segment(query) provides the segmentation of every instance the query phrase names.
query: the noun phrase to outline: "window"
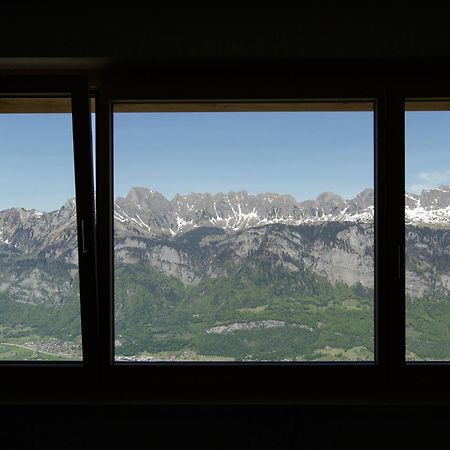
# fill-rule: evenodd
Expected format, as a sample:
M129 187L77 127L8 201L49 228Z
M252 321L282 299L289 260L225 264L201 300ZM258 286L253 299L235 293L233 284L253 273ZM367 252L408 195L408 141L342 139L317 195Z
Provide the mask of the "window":
M2 141L2 158L0 222L0 360L3 365L15 362L63 363L90 362L93 347L86 340L91 332L95 333L96 319L92 314L96 307L95 252L93 237L93 201L91 144L89 130L89 110L88 97L82 95L82 82L65 80L48 79L44 82L20 78L2 80L2 85L6 92L0 98L0 125Z
M405 195L406 283L406 356L408 361L448 361L450 357L450 297L449 293L450 259L449 249L450 239L449 229L450 219L450 136L449 132L450 116L448 102L440 101L406 102L406 191Z
M13 111L25 100L2 99L2 113L0 117L0 133L2 141L2 162L0 184L2 202L0 206L0 309L0 360L80 360L82 355L79 285L77 223L72 141L72 129L69 98L67 100L69 112L59 113L7 113L5 106ZM58 104L62 100L46 99L32 99L36 108L42 101L46 106L51 102Z
M114 152L115 344L116 361L374 361L374 267L373 116L370 103L367 111L308 111L285 111L293 106L279 104L279 111L264 111L264 106L242 105L242 111L232 111L233 105L224 105L224 112L184 112L115 112L114 117ZM134 110L135 105L117 104L118 111Z

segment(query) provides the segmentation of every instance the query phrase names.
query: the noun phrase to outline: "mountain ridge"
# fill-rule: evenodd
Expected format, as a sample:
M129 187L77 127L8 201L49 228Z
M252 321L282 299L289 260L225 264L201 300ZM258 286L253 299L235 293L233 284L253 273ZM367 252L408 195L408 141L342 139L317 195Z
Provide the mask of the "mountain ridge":
M114 207L114 215L117 233L128 231L151 233L162 232L173 236L201 226L213 226L232 231L237 231L248 227L279 223L292 225L311 224L335 221L339 222L370 223L374 221L374 190L369 187L350 199L345 199L332 192L321 193L314 199L298 202L290 195L274 193L263 193L252 195L245 191L212 194L208 193L193 193L186 195L175 195L171 201L155 191L140 187L133 187L125 197L117 197ZM407 224L450 225L450 185L422 191L421 195L405 193L405 218Z
M117 224L117 232L126 231L161 232L174 235L202 226L211 226L233 231L237 231L248 227L279 223L295 225L329 221L369 222L373 217L373 189L366 189L352 200L345 200L331 192L322 193L316 199L298 202L290 195L269 192L252 195L245 191L211 194L207 193L194 193L174 196L172 200L168 200L158 192L145 188L134 187L130 190L126 197L117 197L114 208L114 217Z
M350 199L345 199L332 192L325 192L312 199L298 202L290 195L267 192L252 195L245 191L212 194L206 193L177 194L169 201L161 193L147 188L133 187L125 197L117 197L114 206L115 234L120 235L134 234L139 235L162 235L175 236L199 227L214 227L233 232L257 226L272 224L300 225L330 222L373 223L374 217L373 197L375 191L369 187ZM47 212L41 212L35 209L13 208L0 211L0 244L9 245L27 253L34 251L37 246L48 246L55 242L69 241L73 244L76 239L76 210L75 199L71 198L58 210ZM408 225L450 226L450 186L441 186L437 188L425 190L420 194L405 193L405 217Z

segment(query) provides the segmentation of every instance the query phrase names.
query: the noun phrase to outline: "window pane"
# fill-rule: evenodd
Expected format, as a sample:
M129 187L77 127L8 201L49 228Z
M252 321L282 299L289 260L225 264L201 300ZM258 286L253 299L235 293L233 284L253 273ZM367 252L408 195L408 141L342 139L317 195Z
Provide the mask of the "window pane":
M128 105L120 105L114 114L115 182L114 230L115 242L115 361L374 361L374 334L373 111L343 112L125 112Z
M0 133L2 162L0 166L0 289L0 360L81 360L81 333L78 270L78 264L72 135L72 123L70 111L70 100L64 99L19 99L1 99L0 104ZM42 107L46 113L23 113L28 108L35 111ZM49 113L52 107L67 112Z
M442 103L425 102L421 107L421 102L408 102L406 106L406 187L405 201L406 239L406 357L408 361L439 360L450 360L450 171L450 112L441 110Z

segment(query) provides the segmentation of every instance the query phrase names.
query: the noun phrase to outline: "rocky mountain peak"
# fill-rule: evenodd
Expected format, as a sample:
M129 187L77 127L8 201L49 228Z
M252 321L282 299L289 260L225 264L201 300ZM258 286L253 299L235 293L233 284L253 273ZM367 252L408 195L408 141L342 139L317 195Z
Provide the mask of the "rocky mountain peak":
M450 186L441 186L437 188L427 190L423 190L420 196L420 204L422 207L429 208L434 210L449 207L450 205Z
M75 197L68 200L66 202L57 212L60 217L64 217L68 218L72 215L76 213L76 201Z
M317 208L322 209L325 214L335 213L336 212L345 209L348 205L346 201L338 195L332 192L325 192L316 197L314 206Z

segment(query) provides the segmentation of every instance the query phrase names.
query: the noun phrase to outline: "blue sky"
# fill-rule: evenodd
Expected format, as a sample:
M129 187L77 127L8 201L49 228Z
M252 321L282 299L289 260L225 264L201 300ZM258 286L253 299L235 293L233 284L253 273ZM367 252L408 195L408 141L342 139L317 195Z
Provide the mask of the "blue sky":
M124 196L132 186L144 186L158 191L170 199L177 193L184 194L192 192L225 192L245 189L253 194L268 191L291 194L299 200L313 198L323 191L333 191L346 198L350 198L365 188L373 185L373 114L368 112L302 113L152 113L140 114L124 113L115 115L115 194ZM74 195L71 119L69 114L28 114L4 115L0 116L0 131L2 151L0 169L0 209L17 206L48 211L58 208ZM450 184L450 112L409 112L406 117L407 133L407 190L413 192L443 184Z
M450 185L450 112L446 111L407 112L405 120L406 133L406 157L405 161L406 167L406 190L415 193L419 193L424 189L428 189L442 185Z
M23 207L27 209L33 208L46 211L58 208L65 203L67 199L74 196L74 174L71 114L0 114L0 140L1 144L0 171L0 210L12 207Z
M342 112L338 113L273 112L269 113L148 113L144 114L116 113L114 123L115 155L115 194L124 196L132 186L145 186L163 193L168 198L172 198L176 193L185 194L192 192L226 192L244 189L253 194L267 191L290 194L299 200L312 198L325 191L333 191L345 197L351 197L366 187L373 186L373 114L368 112L358 113Z

